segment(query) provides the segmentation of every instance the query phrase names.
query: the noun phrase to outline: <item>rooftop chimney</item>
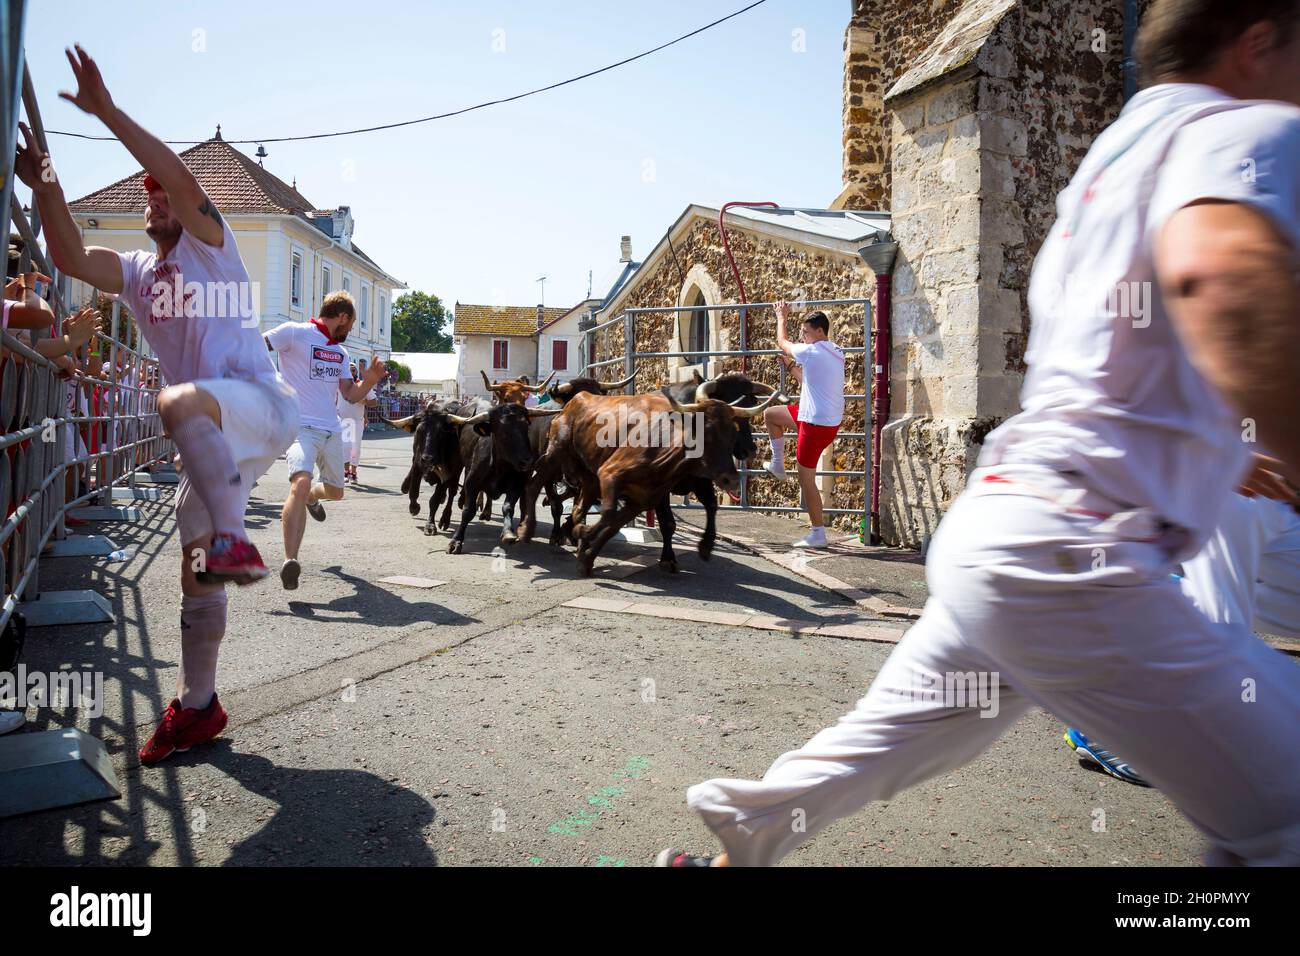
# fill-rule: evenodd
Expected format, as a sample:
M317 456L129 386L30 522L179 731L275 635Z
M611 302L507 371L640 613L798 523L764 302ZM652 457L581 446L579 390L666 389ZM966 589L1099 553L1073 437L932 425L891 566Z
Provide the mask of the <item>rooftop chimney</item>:
M543 304L538 304L537 307L536 318L537 328L540 330L545 323L545 313Z
M622 236L620 244L620 262L630 263L632 260L631 236Z

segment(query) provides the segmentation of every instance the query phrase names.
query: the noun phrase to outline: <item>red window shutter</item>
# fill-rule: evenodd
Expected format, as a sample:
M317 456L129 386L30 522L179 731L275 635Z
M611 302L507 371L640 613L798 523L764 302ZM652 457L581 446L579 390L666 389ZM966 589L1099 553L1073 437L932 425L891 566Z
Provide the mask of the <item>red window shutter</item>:
M502 340L493 340L493 366L494 370L503 370L508 368L508 341Z
M561 340L555 340L553 342L552 369L562 371L567 370L567 341Z

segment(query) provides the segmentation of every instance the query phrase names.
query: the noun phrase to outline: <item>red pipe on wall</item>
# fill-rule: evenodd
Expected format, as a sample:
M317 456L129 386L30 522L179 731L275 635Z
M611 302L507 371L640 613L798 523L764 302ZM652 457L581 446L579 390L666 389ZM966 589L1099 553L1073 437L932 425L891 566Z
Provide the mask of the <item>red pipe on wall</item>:
M746 291L731 249L724 219L727 210L734 206L774 208L780 209L778 203L767 201L759 202L729 201L722 206L719 213L719 225L725 253L730 263L733 274L739 288L740 304L747 304ZM750 348L747 340L744 315L742 310L741 346L745 349ZM748 355L743 355L742 360L742 372L748 372Z

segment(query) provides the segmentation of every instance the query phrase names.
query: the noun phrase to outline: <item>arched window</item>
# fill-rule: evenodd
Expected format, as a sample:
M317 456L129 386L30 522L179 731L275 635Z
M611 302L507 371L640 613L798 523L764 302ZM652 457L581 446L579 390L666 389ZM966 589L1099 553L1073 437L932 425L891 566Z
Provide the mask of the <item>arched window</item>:
M704 309L697 309L689 313L689 319L686 349L691 354L687 361L693 364L708 363L708 356L701 354L709 351L709 312ZM693 307L704 306L706 302L703 292L697 289L688 304Z

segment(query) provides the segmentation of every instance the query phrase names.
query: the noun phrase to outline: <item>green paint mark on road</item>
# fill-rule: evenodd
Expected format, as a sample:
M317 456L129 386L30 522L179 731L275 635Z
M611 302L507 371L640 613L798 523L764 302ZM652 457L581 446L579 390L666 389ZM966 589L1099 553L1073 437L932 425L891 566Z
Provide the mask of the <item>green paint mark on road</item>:
M596 809L580 809L548 827L547 832L565 836L576 837L581 835L580 828L588 827L605 812L614 809L613 799L626 793L626 786L611 784L586 797L587 805ZM612 775L612 779L625 781L638 780L650 767L650 759L643 757L634 757L629 759L623 767ZM600 855L595 866L627 866L627 860L606 855ZM530 862L541 864L541 857L530 857Z

